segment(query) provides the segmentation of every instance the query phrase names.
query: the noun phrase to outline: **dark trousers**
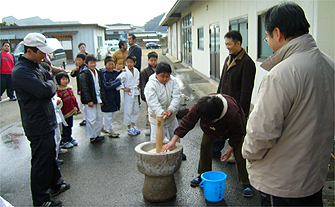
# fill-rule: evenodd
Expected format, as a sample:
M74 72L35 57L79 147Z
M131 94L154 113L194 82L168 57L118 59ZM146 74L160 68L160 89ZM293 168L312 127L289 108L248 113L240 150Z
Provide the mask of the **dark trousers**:
M3 94L6 89L7 91L7 95L9 98L13 98L15 97L14 94L14 88L12 80L12 75L10 74L0 74L1 79L0 77L1 85L0 83L1 97L2 95Z
M215 154L216 152L220 152L221 154L221 150L224 148L225 144L225 141L215 141L212 148L212 153Z
M308 206L323 206L322 195L322 189L316 193L312 195L307 197L297 198L286 198L273 196L262 192L260 192L261 196L261 206Z
M65 119L65 120L68 125L69 126L64 126L63 124L62 140L60 140L64 143L66 142L70 142L72 139L72 134L73 120L73 116L71 116Z
M202 139L200 153L200 157L198 169L198 173L201 174L207 171L211 171L212 169L212 148L215 141L215 140L209 137L205 134L203 134ZM235 149L234 147L233 152L235 156L236 164L236 165L238 173L238 178L240 183L244 185L249 185L250 183L248 178L248 174L246 168L246 162L244 158L242 157L241 150L244 139L242 139L241 144Z
M31 156L31 187L33 203L34 206L40 206L43 202L50 201L49 189L57 190L63 182L60 171L56 162L56 156L54 135L54 131L45 134L36 136L27 136L30 143L32 155Z

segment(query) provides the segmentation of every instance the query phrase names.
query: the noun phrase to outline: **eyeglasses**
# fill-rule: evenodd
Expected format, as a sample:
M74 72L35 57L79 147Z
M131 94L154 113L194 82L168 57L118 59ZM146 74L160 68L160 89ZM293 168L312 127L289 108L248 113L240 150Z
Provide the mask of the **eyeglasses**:
M268 43L269 37L267 35L263 38L264 42Z

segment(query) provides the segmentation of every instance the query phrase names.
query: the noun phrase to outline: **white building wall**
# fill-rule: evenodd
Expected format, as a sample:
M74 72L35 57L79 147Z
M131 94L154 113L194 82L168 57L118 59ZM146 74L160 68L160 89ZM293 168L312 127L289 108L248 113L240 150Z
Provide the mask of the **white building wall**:
M225 46L224 36L229 30L229 20L235 19L246 15L248 19L248 54L255 62L257 69L253 93L251 102L255 104L258 89L263 77L267 72L260 67L261 61L257 61L258 53L258 15L262 13L271 7L283 1L279 0L273 0L269 1L261 0L238 0L232 1L224 0L220 1L214 0L197 1L188 8L182 12L181 18L185 16L191 12L193 17L192 28L192 67L206 76L210 78L210 73L209 28L209 24L218 23L220 26L220 67L222 68L225 59L229 54ZM311 25L310 29L310 33L315 39L320 49L335 59L335 39L334 35L335 19L334 13L335 9L333 0L295 0L304 10L306 17ZM198 50L197 45L197 29L204 26L204 50ZM178 52L180 55L182 51L182 37L180 20L178 21L179 27L178 36L180 41ZM181 55L176 56L174 53L171 54L181 60Z

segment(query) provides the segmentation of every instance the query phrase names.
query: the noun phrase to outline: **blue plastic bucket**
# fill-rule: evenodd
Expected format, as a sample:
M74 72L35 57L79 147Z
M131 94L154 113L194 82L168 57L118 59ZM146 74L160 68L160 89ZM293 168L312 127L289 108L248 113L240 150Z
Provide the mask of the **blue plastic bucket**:
M225 183L227 176L225 173L216 171L209 171L202 174L201 173L201 178L202 180L199 186L204 188L204 191L205 199L210 202L218 202L224 199Z

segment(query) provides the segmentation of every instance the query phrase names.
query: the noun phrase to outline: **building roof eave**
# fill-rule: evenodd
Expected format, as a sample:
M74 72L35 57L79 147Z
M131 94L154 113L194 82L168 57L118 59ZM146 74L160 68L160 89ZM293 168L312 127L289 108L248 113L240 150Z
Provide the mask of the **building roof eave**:
M177 0L170 10L170 11L166 13L162 19L159 24L159 26L169 26L178 21L181 17L181 13L192 5L196 0Z

